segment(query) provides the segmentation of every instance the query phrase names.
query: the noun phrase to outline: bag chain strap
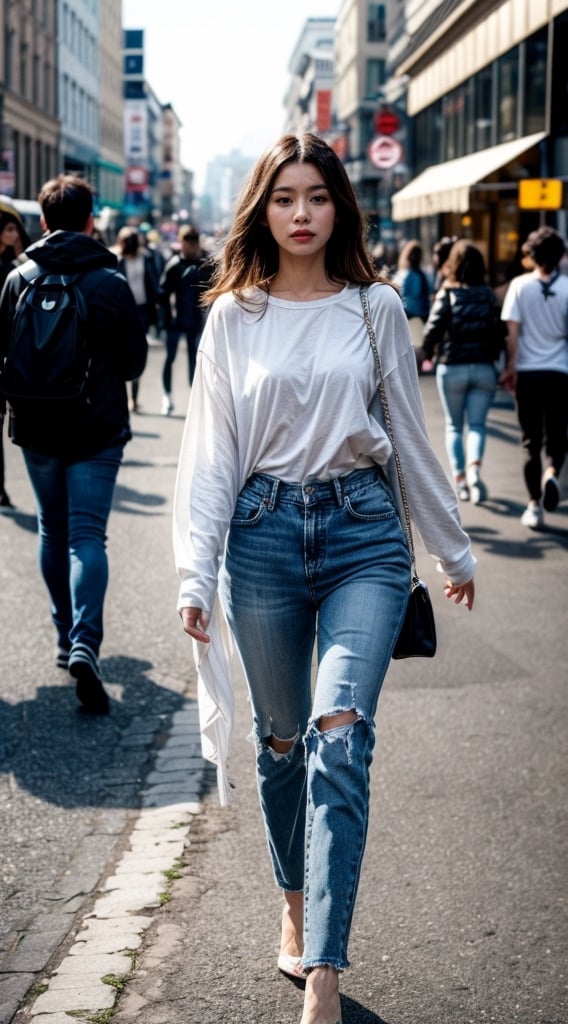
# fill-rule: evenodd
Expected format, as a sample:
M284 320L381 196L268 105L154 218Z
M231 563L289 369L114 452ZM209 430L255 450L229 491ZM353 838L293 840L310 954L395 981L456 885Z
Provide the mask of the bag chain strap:
M395 441L391 418L385 389L381 363L376 340L376 335L372 323L369 310L368 291L363 285L360 289L360 296L364 318L375 362L378 379L378 386L387 433L392 448L404 514L405 528L411 560L413 581L417 576L415 554L411 524L410 513L405 483L397 447Z

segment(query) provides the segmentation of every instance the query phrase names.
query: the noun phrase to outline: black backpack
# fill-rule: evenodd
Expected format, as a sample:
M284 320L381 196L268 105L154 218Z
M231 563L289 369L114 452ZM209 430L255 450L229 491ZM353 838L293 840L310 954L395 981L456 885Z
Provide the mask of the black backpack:
M11 404L18 405L18 400L25 400L25 405L34 400L64 402L88 401L88 383L91 360L89 340L87 303L78 283L83 275L49 273L31 259L17 269L27 284L18 298L12 321L9 342L0 380L0 389Z

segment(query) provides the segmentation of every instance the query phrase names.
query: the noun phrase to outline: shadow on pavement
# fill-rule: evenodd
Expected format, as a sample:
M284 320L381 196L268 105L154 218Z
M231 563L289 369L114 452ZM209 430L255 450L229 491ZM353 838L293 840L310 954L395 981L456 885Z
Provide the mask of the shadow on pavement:
M538 531L527 530L525 539L514 537L509 538L499 530L490 527L468 526L467 532L475 546L479 546L488 553L524 561L531 561L543 559L549 551L563 548L568 550L568 525L562 525L567 519L563 516L557 523L550 525L550 520ZM512 515L518 507L520 515L521 506L513 506L509 503L488 502L483 505L498 515Z
M0 771L11 773L20 786L39 799L63 807L138 807L141 784L162 734L165 740L171 715L187 701L183 696L154 682L147 674L153 667L149 661L118 657L103 660L101 666L102 678L111 699L111 710L108 716L92 716L82 713L76 699L74 682L62 671L60 685L39 686L34 699L11 704L0 699Z
M154 509L162 510L167 504L167 500L163 495L144 492L128 487L121 483L119 478L115 487L112 507L113 511L137 515L150 515L155 514Z
M9 514L4 512L2 516L2 521L15 522L18 527L31 533L37 533L37 517L33 514L21 512L16 509L15 510L11 510Z
M375 1013L368 1009L358 1002L341 994L342 1018L344 1024L389 1024L386 1020Z

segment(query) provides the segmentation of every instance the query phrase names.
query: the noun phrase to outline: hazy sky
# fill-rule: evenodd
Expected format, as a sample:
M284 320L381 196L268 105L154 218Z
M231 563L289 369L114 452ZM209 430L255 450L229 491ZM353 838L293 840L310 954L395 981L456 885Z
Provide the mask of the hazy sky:
M182 123L182 157L184 165L195 171L197 191L202 187L206 162L237 147L246 155L255 157L282 133L284 118L283 98L289 81L288 62L307 17L337 16L341 0L122 0L124 28L145 28L145 76L162 103L171 102Z

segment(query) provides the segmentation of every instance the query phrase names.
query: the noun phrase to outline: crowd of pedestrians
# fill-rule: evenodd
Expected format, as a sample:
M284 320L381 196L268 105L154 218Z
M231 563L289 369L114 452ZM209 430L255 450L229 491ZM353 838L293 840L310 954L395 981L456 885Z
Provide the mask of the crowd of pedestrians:
M524 525L537 530L544 524L544 513L554 511L560 500L558 480L565 456L568 410L568 352L566 318L568 275L559 268L566 263L565 241L549 226L533 231L521 246L513 280L494 289L489 288L482 250L471 241L444 235L427 254L416 238L402 243L395 266L381 266L381 272L398 287L414 344L419 372L434 372L445 419L445 442L450 471L459 500L480 504L489 496L481 474L486 440L486 419L499 386L508 389L515 399L525 455L523 469L529 503L521 516ZM183 224L173 245L162 243L159 233L125 225L108 248L117 257L117 268L126 279L145 333L151 332L164 344L162 416L173 413L172 370L183 337L187 348L187 382L192 388L198 348L208 312L201 299L213 279L214 259L203 247L198 228ZM30 242L17 211L5 202L0 205L0 291L9 273L26 258ZM0 434L0 511L9 512L13 507L4 481L3 430ZM138 379L130 381L129 412L140 412Z
M521 432L528 503L521 522L536 530L561 501L558 480L566 455L568 428L568 276L559 273L566 243L552 227L538 228L523 243L522 265L498 302L479 247L466 238L441 238L427 262L419 240L406 241L390 276L378 275L364 240L362 215L343 165L331 148L315 135L279 138L254 167L220 259L212 263L193 224L180 228L175 252L166 254L134 225L122 228L112 248L94 236L93 191L83 179L63 174L45 184L39 196L45 234L30 246L16 213L0 208L0 366L8 355L24 290L36 287L44 312L52 309L49 287L75 288L75 312L89 362L75 403L12 396L3 365L1 419L8 413L10 438L21 448L37 507L40 568L49 596L56 639L55 664L71 674L82 711L99 716L110 709L99 668L108 568L106 530L124 447L132 439L130 413L140 413L139 393L151 330L164 347L162 416L173 412L172 370L182 336L186 342L190 403L178 463L173 542L181 582L178 607L185 631L193 639L201 693L221 692L230 679L219 627L224 616L239 649L251 701L261 807L275 878L284 898L278 969L306 987L302 1024L340 1024L339 976L348 965L349 935L367 829L369 769L372 759L377 702L407 608L412 566L391 452L396 436L409 510L426 548L440 562L446 596L473 607L475 558L460 521L459 500L482 504L488 496L483 474L487 416L499 384L514 393ZM432 367L444 413L449 482L428 439L417 372ZM0 506L9 510L1 459ZM317 672L312 682L312 660L317 636Z
M544 226L530 233L521 246L515 274L505 285L492 289L487 283L487 272L481 248L465 238L444 236L433 247L430 265L426 270L422 247L416 239L405 242L390 276L399 289L415 347L419 371L434 372L445 419L445 436L448 461L458 499L480 504L489 496L480 472L486 443L486 420L498 388L507 389L514 398L525 456L523 467L528 503L521 517L523 525L535 531L544 526L544 512L553 512L561 501L558 480L566 456L568 427L568 274L560 269L566 258L566 243L554 228Z

